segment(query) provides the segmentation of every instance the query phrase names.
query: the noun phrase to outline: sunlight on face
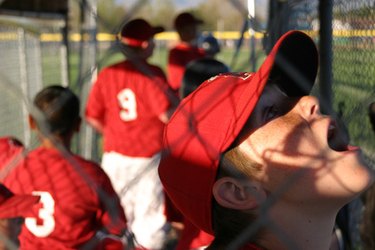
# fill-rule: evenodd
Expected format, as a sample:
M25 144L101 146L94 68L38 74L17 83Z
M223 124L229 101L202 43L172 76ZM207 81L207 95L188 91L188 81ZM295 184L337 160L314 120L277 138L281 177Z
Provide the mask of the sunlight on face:
M270 85L265 87L264 91L253 112L246 126L248 133L243 136L242 142L239 146L241 151L251 159L263 166L262 170L257 178L263 182L265 187L270 193L283 186L292 184L290 190L286 194L287 199L305 199L308 194L313 202L324 197L341 197L346 200L364 190L370 183L370 174L360 157L360 152L357 148L346 145L340 145L341 151L333 150L328 142L332 140L338 141L342 144L345 140L339 140L338 128L333 128L335 123L330 117L320 114L318 101L315 97L307 96L296 98L289 98L275 85Z

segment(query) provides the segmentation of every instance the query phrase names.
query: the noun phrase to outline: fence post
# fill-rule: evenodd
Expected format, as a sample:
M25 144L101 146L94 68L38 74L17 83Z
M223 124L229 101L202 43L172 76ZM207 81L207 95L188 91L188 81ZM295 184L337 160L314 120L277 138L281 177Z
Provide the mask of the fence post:
M17 31L18 43L18 54L20 66L20 83L22 94L25 96L29 96L28 93L28 79L27 75L26 54L25 33L23 29L18 27ZM27 121L28 111L27 107L25 103L22 104L23 122L24 130L23 139L26 144L29 145L31 140L31 133L29 129L28 130L28 125Z
M97 0L84 0L81 7L82 15L82 20L80 50L79 80L78 84L79 88L79 95L81 99L83 110L86 103L88 94L90 90L92 79L96 77L97 44L96 35L96 30L97 22L96 24L97 10ZM78 140L78 144L79 146L78 151L83 157L98 161L100 156L97 155L97 137L92 128L86 124L83 125Z
M332 22L333 0L319 0L319 14L320 26L319 35L320 39L319 43L320 63L319 85L320 97L320 104L322 113L327 114L333 114L333 110L332 105L333 102L332 97L332 63L333 59L332 52Z

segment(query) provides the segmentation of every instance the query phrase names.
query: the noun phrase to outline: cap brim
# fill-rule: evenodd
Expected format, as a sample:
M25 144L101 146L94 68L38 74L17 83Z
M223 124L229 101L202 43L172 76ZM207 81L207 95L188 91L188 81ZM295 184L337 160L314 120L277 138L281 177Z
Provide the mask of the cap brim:
M165 31L164 27L160 26L156 26L154 27L153 28L154 34L157 34Z
M0 205L0 218L2 219L6 218L25 217L30 216L32 213L32 207L39 202L40 198L39 196L27 195L14 195L10 197L5 199Z
M242 95L237 101L237 110L241 110L241 116L237 117L231 140L228 136L228 139L222 148L222 152L228 149L234 141L235 137L237 137L251 114L263 91L265 85L269 82L274 80L277 85L290 97L298 97L308 95L314 85L318 68L318 52L314 43L309 36L302 32L293 30L286 33L279 39L257 72L253 76L249 78L247 86L243 90L246 94Z
M269 80L275 80L281 89L289 96L303 96L309 94L314 84L318 68L318 52L316 46L309 36L299 31L290 31L285 34L278 41L256 74L266 75Z

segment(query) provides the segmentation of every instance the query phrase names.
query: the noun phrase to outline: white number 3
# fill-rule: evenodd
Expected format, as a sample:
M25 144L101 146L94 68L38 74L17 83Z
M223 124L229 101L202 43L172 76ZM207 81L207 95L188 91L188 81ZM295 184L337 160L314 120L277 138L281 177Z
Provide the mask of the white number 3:
M42 223L38 223L36 218L31 217L27 217L25 220L25 225L29 231L38 237L46 237L52 233L55 227L54 211L55 203L54 199L53 198L50 193L41 191L33 191L32 194L41 196L40 201L43 205L43 207L39 210L38 215L39 219L43 220L43 222Z
M124 121L131 121L136 119L137 117L137 108L136 97L134 93L131 89L126 88L119 92L117 96L120 106L122 110L120 112L120 118Z

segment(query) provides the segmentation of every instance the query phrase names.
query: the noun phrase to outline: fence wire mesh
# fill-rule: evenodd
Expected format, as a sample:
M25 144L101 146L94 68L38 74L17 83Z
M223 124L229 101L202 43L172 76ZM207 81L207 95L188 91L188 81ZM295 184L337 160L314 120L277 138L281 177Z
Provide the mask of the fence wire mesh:
M2 54L0 58L0 85L2 90L0 96L0 136L16 136L31 150L38 145L38 137L28 130L27 115L31 111L29 102L42 87L53 84L67 84L80 96L83 113L88 95L97 74L103 67L124 59L118 40L100 41L96 39L96 28L100 25L104 26L111 35L117 35L122 25L115 27L106 27L107 21L97 14L96 1L84 1L74 0L69 4L78 6L85 17L81 23L81 37L89 37L78 41L69 41L68 50L62 39L58 41L41 41L41 34L58 31L62 35L61 27L34 27L37 32L25 28L23 23L9 25L7 22L0 23L0 50ZM346 125L353 144L361 146L372 168L375 161L375 144L374 135L368 117L368 105L375 100L375 68L374 59L375 26L374 13L375 1L369 0L354 1L348 0L334 0L333 5L332 32L332 77L333 109ZM300 1L271 1L271 12L274 17L269 24L267 40L260 38L252 39L247 36L240 45L237 38L220 38L220 34L217 35L223 46L218 58L232 67L232 71L248 71L259 66L262 62L266 52L275 39L287 30L296 29L306 31L319 45L319 0L302 0ZM229 249L237 249L240 243L254 233L259 225L269 223L272 230L289 249L297 249L293 238L286 236L284 230L273 223L266 213L274 202L282 196L284 191L300 181L300 172L281 185L280 191L264 205L261 217L233 242ZM100 164L102 151L102 138L84 123L81 132L74 138L73 151ZM363 206L359 199L349 205L350 216L349 233L350 244L349 249L363 249L359 229ZM166 70L167 50L176 40L160 39L156 41L156 47L151 61ZM138 12L147 1L136 1L119 23L122 24L136 16ZM17 248L17 243L4 241L4 245L12 249ZM313 93L319 96L319 86L326 83L318 82ZM141 176L137 175L136 179L128 185L132 185ZM240 56L235 57L237 48ZM148 69L140 69L147 74ZM69 59L70 68L66 67ZM171 242L176 239L172 236ZM112 205L110 200L107 205ZM172 245L167 249L173 249Z

